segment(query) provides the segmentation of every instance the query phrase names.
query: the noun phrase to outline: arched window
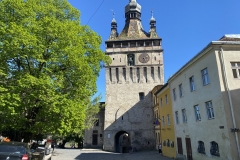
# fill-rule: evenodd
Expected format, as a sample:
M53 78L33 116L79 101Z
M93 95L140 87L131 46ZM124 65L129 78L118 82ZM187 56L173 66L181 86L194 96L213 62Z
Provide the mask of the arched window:
M170 147L170 141L171 140L167 139L167 147Z
M174 148L174 141L171 142L171 147Z
M210 151L211 155L218 156L220 156L219 150L218 143L217 143L214 141L213 141L209 144L211 144L211 148Z
M205 153L205 149L204 142L200 141L198 141L198 153L206 154Z

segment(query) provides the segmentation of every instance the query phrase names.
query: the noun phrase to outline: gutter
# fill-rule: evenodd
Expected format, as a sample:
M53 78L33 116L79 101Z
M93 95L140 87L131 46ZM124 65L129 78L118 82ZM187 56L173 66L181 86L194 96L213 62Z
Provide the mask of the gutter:
M228 97L230 105L231 115L233 124L233 128L236 128L236 124L235 120L234 111L231 98L231 93L229 89L228 83L228 79L226 75L226 70L224 60L224 56L222 47L220 47L221 63L222 61L223 74L226 87L228 95ZM237 132L234 132L235 136L236 142L238 152L238 156L240 160L240 152L239 141L238 137ZM240 44L240 42L236 43L239 44ZM231 43L232 45L232 42Z

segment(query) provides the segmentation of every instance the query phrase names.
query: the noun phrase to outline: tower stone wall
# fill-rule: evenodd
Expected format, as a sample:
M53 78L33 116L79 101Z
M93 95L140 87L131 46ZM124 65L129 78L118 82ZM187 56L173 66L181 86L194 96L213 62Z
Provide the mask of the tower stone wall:
M155 147L154 123L153 107L153 102L151 94L151 90L157 85L164 84L164 73L163 52L161 44L161 40L156 33L155 20L152 16L151 23L151 28L150 33L145 32L142 27L140 19L141 13L141 6L134 0L130 0L129 4L126 7L126 23L122 32L118 35L116 26L117 26L116 20L113 19L110 39L106 43L106 54L112 59L112 63L105 68L106 86L106 101L105 112L104 135L104 140L103 149L105 150L119 152L127 152L126 148L131 145L137 150L152 149ZM127 138L128 143L125 142Z

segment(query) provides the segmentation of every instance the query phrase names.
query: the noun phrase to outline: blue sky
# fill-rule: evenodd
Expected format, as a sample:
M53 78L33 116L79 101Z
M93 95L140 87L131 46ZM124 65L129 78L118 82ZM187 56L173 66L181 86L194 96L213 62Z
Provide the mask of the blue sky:
M158 34L162 39L162 46L164 50L164 63L165 81L179 69L210 42L221 38L225 34L240 34L240 0L136 0L142 7L142 24L145 31L149 31L149 24L151 16L151 11L153 10L155 18L157 22L157 30ZM109 38L111 26L112 14L111 10L114 10L116 19L118 24L118 32L121 32L125 24L124 11L125 6L129 3L129 0L69 0L72 6L80 10L81 14L81 25L89 25L91 29L98 33L102 38L101 50L105 51L105 47L104 42ZM102 95L102 101L105 101L105 71L103 68L97 81L98 93ZM102 4L100 8L98 7Z

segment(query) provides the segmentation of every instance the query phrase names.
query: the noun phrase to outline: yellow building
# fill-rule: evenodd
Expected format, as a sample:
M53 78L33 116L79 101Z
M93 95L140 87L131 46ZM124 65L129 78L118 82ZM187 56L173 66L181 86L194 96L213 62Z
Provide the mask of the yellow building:
M156 92L155 95L157 98L159 103L158 108L159 114L158 112L160 123L159 128L160 126L160 142L162 145L162 154L165 156L172 158L176 158L176 150L175 133L173 117L172 112L172 107L170 91L168 83L167 83Z
M154 124L155 140L155 148L158 149L158 145L160 144L160 125L159 110L159 99L157 97L156 93L157 93L159 89L163 87L163 85L159 85L155 86L152 90L152 96L153 100L152 98L153 103L154 119Z

